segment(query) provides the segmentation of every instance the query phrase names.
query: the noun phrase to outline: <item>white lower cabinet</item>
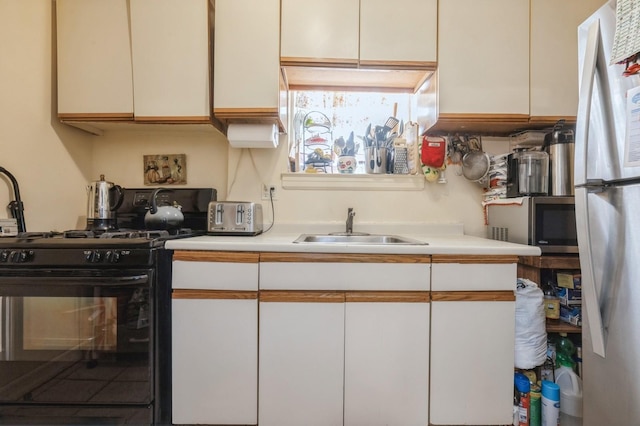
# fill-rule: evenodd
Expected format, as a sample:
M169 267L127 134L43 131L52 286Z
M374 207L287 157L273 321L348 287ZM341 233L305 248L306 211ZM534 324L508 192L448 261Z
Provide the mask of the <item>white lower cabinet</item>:
M257 300L178 299L174 297L172 304L172 384L173 388L172 419L174 424L215 424L220 425L243 424L257 424Z
M515 291L517 275L517 256L500 256L465 259L434 255L432 263L430 389L430 425L486 425L511 424L513 420L513 378L515 327Z
M314 302L310 297L308 302L260 302L259 402L259 426L315 425L322 426L342 425L343 419L344 326L344 303Z
M190 251L175 251L174 256L172 286L172 423L177 424L240 425L257 425L258 350L258 254Z
M345 361L344 398L344 425L372 426L376 425L423 426L428 424L429 378L429 311L428 294L421 300L409 303L380 301L374 302L350 303L348 292L345 310Z
M395 293L370 295L365 292L348 293L268 292L260 304L259 425L394 425L403 426L428 424L429 324L429 310L428 293Z

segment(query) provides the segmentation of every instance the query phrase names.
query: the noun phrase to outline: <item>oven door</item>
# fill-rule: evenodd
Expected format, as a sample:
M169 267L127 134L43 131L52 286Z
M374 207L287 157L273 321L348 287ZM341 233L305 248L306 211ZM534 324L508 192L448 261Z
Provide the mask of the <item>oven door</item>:
M150 416L153 396L153 363L154 325L153 270L15 270L0 270L0 419L12 419L11 405L20 405L20 412L25 413L25 406L47 406L49 415L55 410L75 405L80 421L93 419L92 411L118 406L131 414L116 414L142 419Z

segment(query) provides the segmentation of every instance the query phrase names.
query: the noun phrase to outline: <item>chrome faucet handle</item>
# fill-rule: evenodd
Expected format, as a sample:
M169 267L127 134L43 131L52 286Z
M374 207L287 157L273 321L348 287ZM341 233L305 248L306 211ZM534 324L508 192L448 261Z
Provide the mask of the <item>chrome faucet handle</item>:
M348 209L348 213L346 223L346 233L350 235L353 231L353 221L355 214L355 212L353 208L349 207Z

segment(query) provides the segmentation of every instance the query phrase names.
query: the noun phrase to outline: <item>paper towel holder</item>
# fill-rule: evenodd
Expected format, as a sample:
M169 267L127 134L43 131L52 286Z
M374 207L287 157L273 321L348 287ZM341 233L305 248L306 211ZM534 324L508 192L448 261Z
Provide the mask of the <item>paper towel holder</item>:
M227 138L232 148L277 148L279 141L279 133L276 124L247 124L233 123L228 125L227 132Z

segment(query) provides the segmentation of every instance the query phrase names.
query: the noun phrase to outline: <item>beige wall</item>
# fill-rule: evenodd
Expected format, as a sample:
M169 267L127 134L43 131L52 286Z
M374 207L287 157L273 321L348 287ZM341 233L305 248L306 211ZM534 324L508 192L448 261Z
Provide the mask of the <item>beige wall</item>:
M283 190L280 186L280 174L286 170L286 136L281 137L280 148L273 150L244 150L230 149L225 138L214 132L196 131L183 131L175 127L152 128L144 127L134 130L110 130L101 136L94 136L58 123L56 119L54 27L52 23L53 0L0 0L0 149L2 153L0 165L13 173L19 181L26 212L27 229L35 231L69 229L83 227L86 213L86 186L104 173L107 180L125 187L143 187L143 154L187 154L188 187L211 186L218 189L219 199L245 200L263 202L266 222L271 222L271 209L260 199L260 182L277 185L276 222L344 222L347 206L357 210L356 223L399 222L463 223L467 234L484 236L483 216L480 203L482 190L478 184L467 181L452 168L447 171L448 185L428 183L423 191L357 191ZM485 147L495 152L503 152L506 146L505 141L485 141ZM0 204L9 203L12 193L0 184Z

